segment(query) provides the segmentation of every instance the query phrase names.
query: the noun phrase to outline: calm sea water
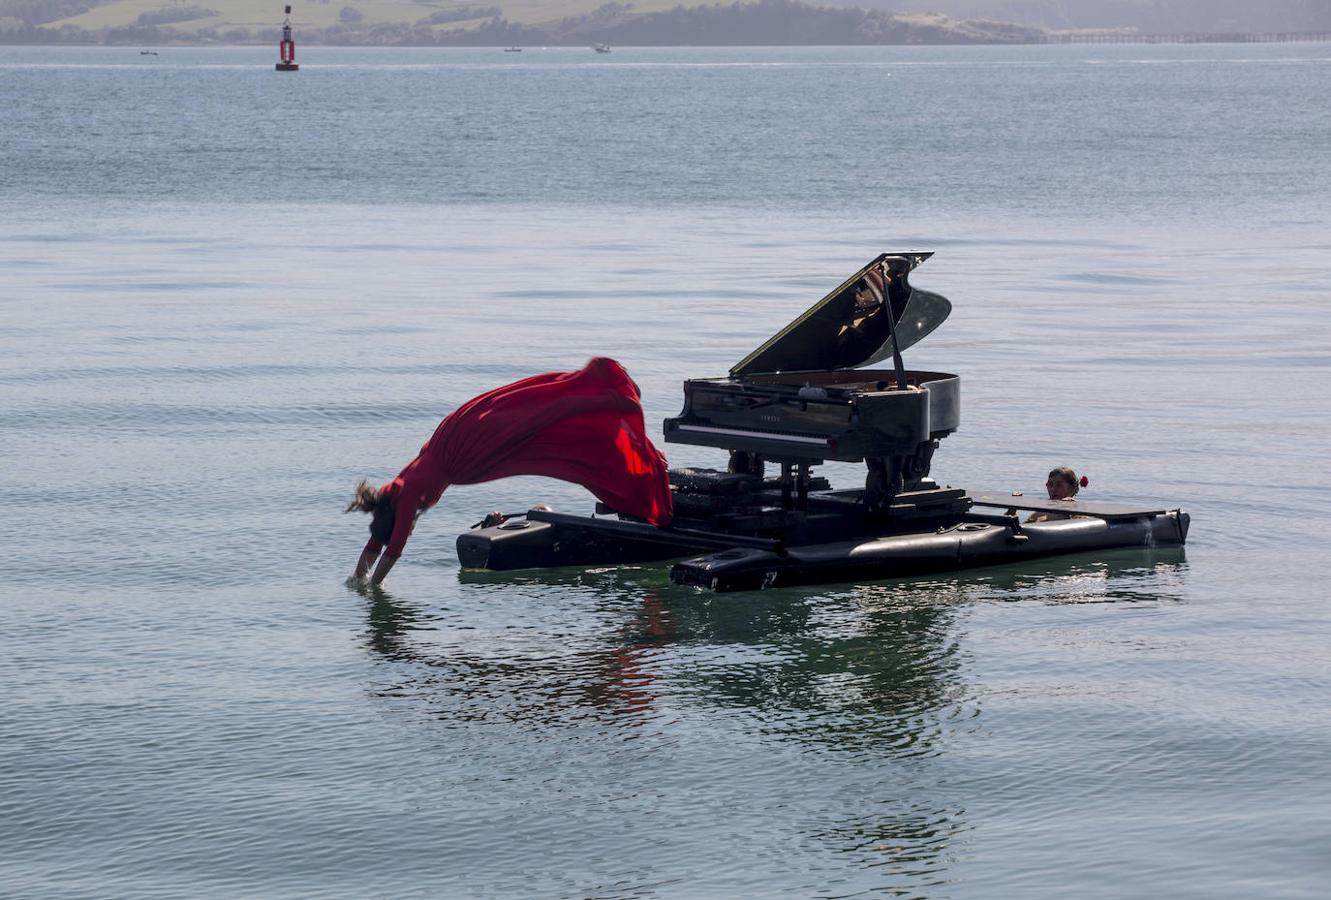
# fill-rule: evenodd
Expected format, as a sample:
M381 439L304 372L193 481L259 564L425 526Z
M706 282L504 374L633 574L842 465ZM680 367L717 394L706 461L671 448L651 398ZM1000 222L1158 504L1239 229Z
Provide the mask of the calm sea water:
M0 485L9 559L0 622L0 894L18 897L836 897L878 894L931 897L1323 897L1331 870L1331 608L1327 588L1331 437L1331 45L1161 47L563 50L302 50L300 74L273 73L273 49L0 48ZM936 578L712 597L670 585L664 566L489 576L459 571L452 538L491 509L591 508L581 488L533 478L455 489L424 520L381 596L346 587L366 522L339 513L356 479L392 476L449 410L481 389L604 354L620 358L642 385L651 420L678 412L683 378L721 373L880 249L936 249L913 280L954 300L953 319L909 355L910 364L963 375L963 427L936 456L935 475L958 486L1037 491L1052 464L1087 472L1093 499L1165 501L1195 516L1187 551L1119 551ZM674 465L718 464L715 453L666 445ZM857 467L827 466L829 477L850 484Z

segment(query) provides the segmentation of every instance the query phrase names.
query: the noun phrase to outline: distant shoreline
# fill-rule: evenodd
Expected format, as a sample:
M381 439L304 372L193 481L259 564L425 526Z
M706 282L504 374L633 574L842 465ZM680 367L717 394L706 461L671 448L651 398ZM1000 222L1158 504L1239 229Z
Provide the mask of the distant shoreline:
M995 39L860 41L754 42L667 42L637 43L630 41L615 41L612 46L626 48L785 47L936 46L1035 46L1111 44L1140 45L1331 43L1331 32L1136 34L1108 33L1050 33L1037 39ZM123 47L190 48L261 47L276 43L277 38L233 41L50 39L46 40L11 40L9 35L0 35L0 47ZM301 42L302 47L384 48L499 49L518 45L547 47L553 49L580 49L592 46L596 41L559 42L550 40L502 41L481 43L407 42L390 43L327 41L306 39Z

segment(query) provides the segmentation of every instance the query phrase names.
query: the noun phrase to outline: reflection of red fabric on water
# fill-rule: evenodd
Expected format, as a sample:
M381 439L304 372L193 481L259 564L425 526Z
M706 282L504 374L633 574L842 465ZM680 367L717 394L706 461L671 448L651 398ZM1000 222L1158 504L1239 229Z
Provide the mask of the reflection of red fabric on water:
M646 712L655 704L656 696L651 690L654 679L645 666L650 650L667 645L670 634L660 599L649 593L643 600L643 605L633 626L627 628L625 638L630 644L613 652L614 677L612 686L629 712Z
M410 533L416 512L434 506L449 485L478 483L516 475L540 475L577 483L619 512L636 516L663 527L673 516L666 461L647 436L638 388L618 362L608 358L593 358L578 372L540 374L491 391L472 399L445 418L414 460L383 488L396 503L393 533L385 553L398 557ZM380 545L372 538L366 548L378 552Z

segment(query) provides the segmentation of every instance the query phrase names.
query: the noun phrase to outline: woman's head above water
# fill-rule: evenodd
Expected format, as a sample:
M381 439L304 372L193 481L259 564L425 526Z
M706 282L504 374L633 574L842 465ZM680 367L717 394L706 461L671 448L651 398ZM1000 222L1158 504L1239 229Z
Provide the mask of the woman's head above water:
M1052 469L1049 473L1046 483L1049 498L1053 500L1068 500L1074 498L1080 488L1089 484L1089 480L1084 476L1079 478L1076 473L1071 467L1062 466Z

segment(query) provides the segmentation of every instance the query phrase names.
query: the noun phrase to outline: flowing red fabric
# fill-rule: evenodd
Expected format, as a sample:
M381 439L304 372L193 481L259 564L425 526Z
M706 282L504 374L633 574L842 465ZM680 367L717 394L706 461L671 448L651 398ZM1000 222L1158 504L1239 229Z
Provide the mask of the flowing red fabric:
M396 501L394 528L385 553L400 556L417 512L434 505L449 485L479 483L516 475L541 475L580 484L616 511L637 516L659 526L667 525L674 514L665 459L647 437L638 389L618 361L594 357L582 370L533 376L475 397L446 417L418 454L385 489ZM378 551L380 545L372 539L367 546Z

